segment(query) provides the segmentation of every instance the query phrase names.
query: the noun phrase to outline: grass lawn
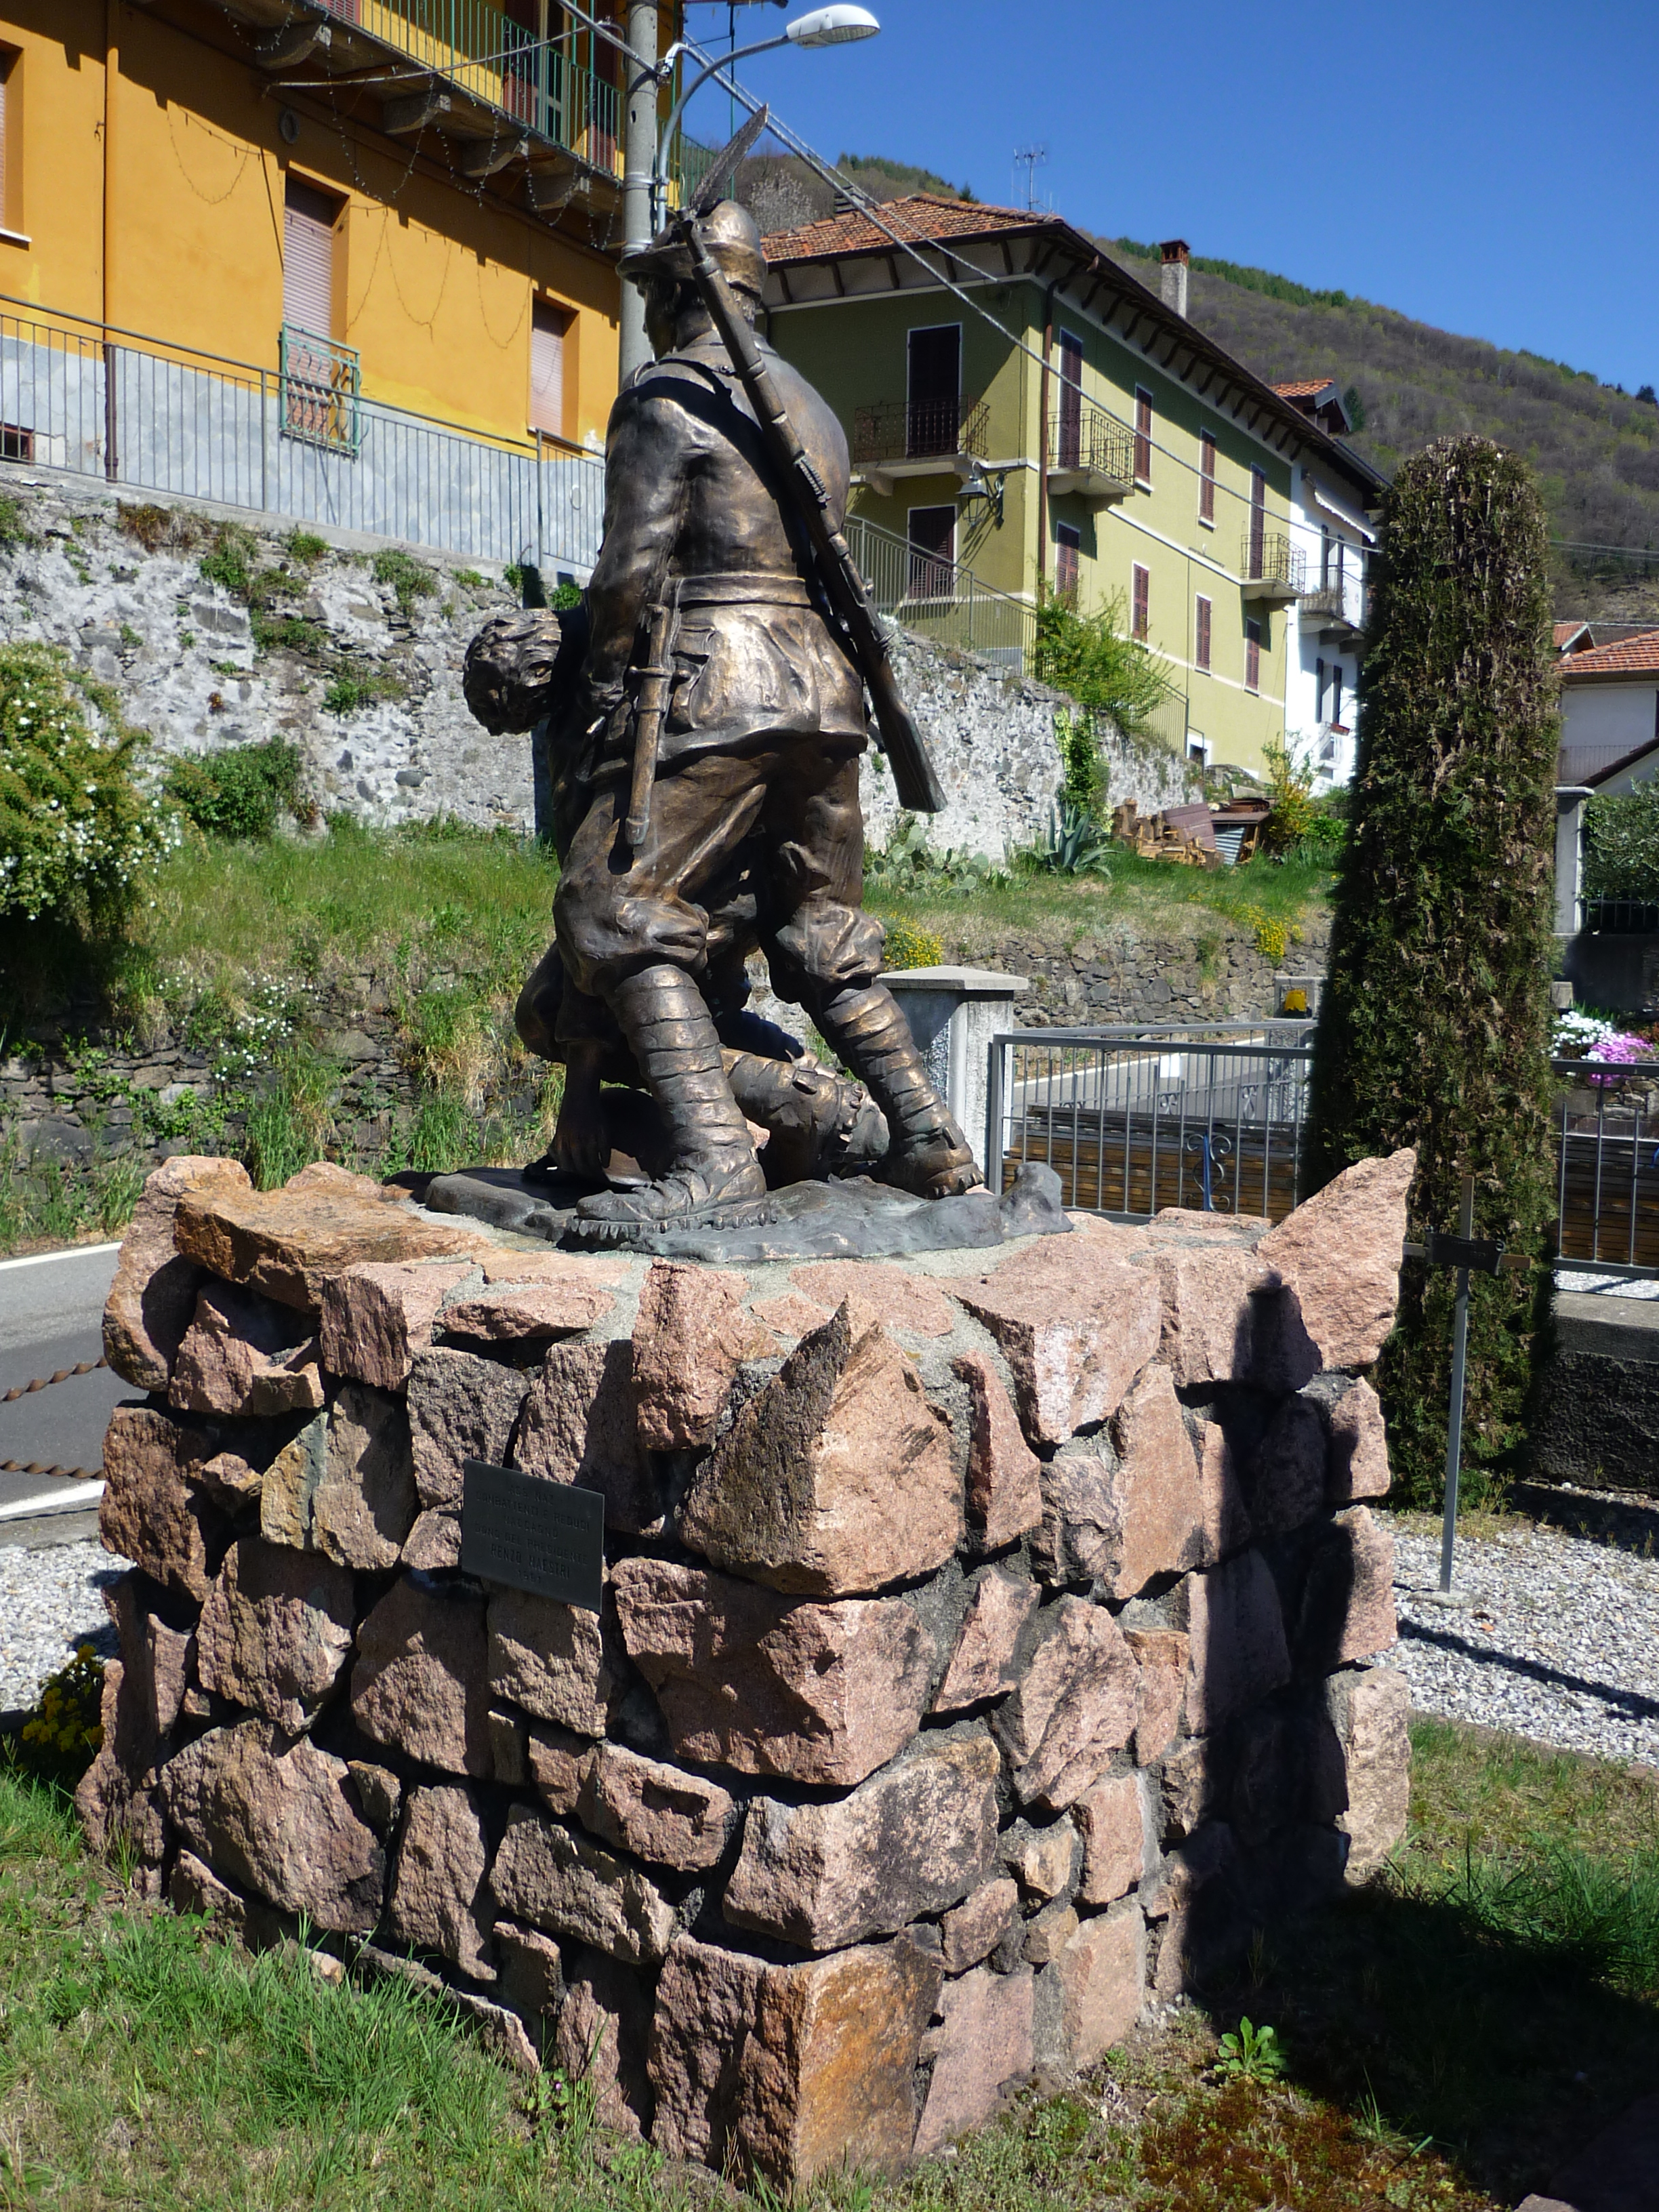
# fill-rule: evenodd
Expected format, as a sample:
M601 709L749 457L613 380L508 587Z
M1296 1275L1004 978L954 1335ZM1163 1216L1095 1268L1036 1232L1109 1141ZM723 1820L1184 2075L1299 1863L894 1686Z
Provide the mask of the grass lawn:
M17 1050L43 1024L67 1030L65 1049L108 1109L125 1109L149 1141L176 1138L198 1151L236 1152L265 1187L323 1152L378 1174L525 1156L526 1130L501 1105L538 1079L512 1027L518 988L550 941L557 865L532 842L441 823L374 832L340 818L321 836L233 842L193 836L160 873L152 899L118 939L89 946L62 927L0 927L0 1056ZM895 965L989 959L1009 938L1037 939L1058 947L1127 933L1188 940L1201 963L1220 952L1224 923L1248 933L1276 961L1322 898L1329 879L1308 863L1262 861L1216 873L1152 863L1115 850L1109 877L1020 872L988 881L947 866L880 870L867 902L890 927ZM0 1254L119 1235L143 1182L132 1157L111 1147L82 1169L32 1162L0 1124ZM403 1059L421 1085L418 1104L368 1152L349 1135L353 1111L340 1107L340 1070L327 1060L319 993L339 1003L377 994L391 1011ZM208 1055L215 1090L162 1109L155 1092L116 1082L100 1051L76 1044L76 1029L100 1018L141 1047L173 1034ZM561 1081L556 1070L542 1081L535 1141L550 1131Z
M1086 2081L1057 2096L1028 2093L1000 2124L896 2182L848 2179L815 2192L816 2203L859 2212L1032 2212L1121 2204L1139 2212L1503 2212L1659 2076L1659 1780L1606 1764L1553 1754L1482 1732L1418 1722L1412 1833L1390 1875L1307 1926L1257 1940L1239 1982L1137 2036ZM393 1986L327 1982L294 1952L251 1959L204 1929L131 1904L113 1872L85 1858L61 1799L32 1784L0 1775L0 2204L7 2208L457 2207L661 2208L751 2199L602 2135L588 2124L580 2085L517 2081L426 1999ZM1243 2014L1275 2027L1285 2056L1279 2078L1221 2078L1217 2041Z

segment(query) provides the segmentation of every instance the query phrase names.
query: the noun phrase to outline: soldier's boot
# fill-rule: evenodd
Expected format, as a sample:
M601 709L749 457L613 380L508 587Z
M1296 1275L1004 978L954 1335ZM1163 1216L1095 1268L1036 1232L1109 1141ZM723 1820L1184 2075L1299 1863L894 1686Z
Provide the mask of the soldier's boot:
M725 1072L714 1024L697 986L680 969L665 963L625 979L611 1000L612 1009L659 1112L670 1148L671 1164L659 1180L640 1191L600 1193L581 1201L576 1212L580 1222L625 1235L629 1230L714 1222L732 1225L768 1218L765 1177Z
M861 1084L842 1078L808 1059L793 1060L727 1048L722 1057L736 1103L749 1121L770 1133L761 1159L769 1186L775 1189L797 1182L873 1169L882 1158L888 1136L880 1114Z
M881 1172L883 1179L919 1195L933 1198L963 1194L984 1182L959 1127L929 1079L903 1015L886 987L878 984L863 990L843 992L813 1009L815 1021L824 1038L866 1085L887 1119L890 1146Z

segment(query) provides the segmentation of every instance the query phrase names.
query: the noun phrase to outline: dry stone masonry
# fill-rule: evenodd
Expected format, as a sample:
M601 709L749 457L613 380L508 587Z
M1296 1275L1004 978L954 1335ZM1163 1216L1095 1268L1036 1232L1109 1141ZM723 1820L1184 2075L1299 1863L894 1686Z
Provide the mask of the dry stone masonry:
M106 1454L105 1542L134 1564L112 1596L121 1653L106 1674L104 1745L78 1801L94 1843L127 1834L150 1891L268 1944L308 1928L368 1971L407 1972L473 2016L515 2063L592 2071L604 2119L674 2155L796 2187L831 2169L899 2167L985 2120L1021 2081L1088 2068L1158 2001L1224 1966L1258 1927L1373 1869L1403 1830L1408 1775L1403 1678L1373 1662L1395 1641L1390 1540L1368 1508L1388 1487L1387 1440L1366 1370L1391 1327L1413 1156L1361 1163L1280 1224L1171 1211L1136 1229L1079 1215L1070 1235L900 1261L713 1267L563 1252L466 1222L323 1164L265 1194L222 1159L174 1158L151 1177L124 1249L106 1321L110 1358L143 1396L113 1415ZM468 1577L459 1568L463 1462L474 1455L604 1496L606 1570L599 1613Z

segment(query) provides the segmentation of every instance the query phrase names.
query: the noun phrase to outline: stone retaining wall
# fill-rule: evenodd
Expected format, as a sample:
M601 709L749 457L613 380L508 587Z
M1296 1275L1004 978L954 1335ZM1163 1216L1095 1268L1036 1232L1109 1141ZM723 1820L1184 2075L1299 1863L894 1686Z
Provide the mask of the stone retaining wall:
M516 602L498 562L468 563L388 540L304 525L328 550L312 561L296 559L288 548L289 528L233 508L179 501L149 509L151 538L167 514L179 519L173 539L152 550L119 521L119 508L144 507L144 497L0 464L0 492L16 503L16 535L0 540L0 636L62 646L79 666L116 690L127 720L148 731L162 754L203 753L278 737L300 745L309 788L320 805L380 825L447 814L487 827L534 828L529 737L489 738L466 710L459 684L464 651L483 619ZM933 754L948 803L930 830L935 845L997 856L1044 836L1061 775L1054 716L1070 704L1062 695L978 658L902 631L895 647L901 682ZM252 567L289 577L264 613L307 627L262 650L246 606L200 567L222 525L250 535ZM1146 811L1187 794L1186 766L1160 746L1128 744L1108 731L1103 738L1113 805L1132 798ZM890 773L872 757L860 784L872 839L882 842L897 818ZM375 580L374 558L404 552L428 573L432 588L400 602L394 583ZM347 672L383 688L348 712L328 706L330 684Z
M1158 2000L1226 1966L1258 1927L1366 1874L1402 1832L1408 1778L1404 1680L1369 1662L1394 1641L1390 1541L1366 1507L1389 1483L1378 1402L1363 1376L1392 1322L1412 1155L1355 1167L1279 1226L1188 1215L907 1261L721 1267L568 1254L437 1214L326 1165L263 1194L224 1161L177 1158L151 1179L124 1249L105 1324L111 1362L148 1400L114 1414L105 1449L104 1541L135 1565L112 1593L121 1654L106 1674L104 1745L77 1800L94 1844L128 1835L148 1889L268 1944L309 1929L365 1970L410 1972L473 2015L518 2063L592 2070L603 2119L676 2155L793 2188L842 2166L896 2168L980 2123L1023 2081L1088 2068ZM603 1495L607 1571L598 1614L462 1574L459 1509L468 1455Z
M248 1073L216 1076L228 1055L198 1047L176 1026L146 1049L102 1038L94 1021L70 1017L37 1025L38 1048L0 1058L0 1141L12 1140L26 1160L136 1159L146 1166L202 1145L202 1113L218 1112L216 1141L232 1152L241 1148L246 1108L270 1055L258 1054ZM1299 982L1322 976L1328 953L1328 922L1317 920L1278 963L1260 951L1252 934L1227 929L1218 921L1212 939L1139 939L1116 925L1067 949L1047 939L1011 936L976 963L1031 978L1032 988L1012 1010L1019 1025L1044 1026L1258 1018L1281 1010L1287 967ZM343 1133L341 1152L361 1161L376 1158L398 1116L413 1111L422 1093L394 1006L395 980L367 969L313 994L305 1027L341 1073L334 1115ZM510 1071L503 1060L481 1102L482 1112L528 1121L539 1110L538 1070ZM794 1030L801 1026L799 1012L762 994L762 1009ZM62 1038L78 1030L92 1049L65 1050Z

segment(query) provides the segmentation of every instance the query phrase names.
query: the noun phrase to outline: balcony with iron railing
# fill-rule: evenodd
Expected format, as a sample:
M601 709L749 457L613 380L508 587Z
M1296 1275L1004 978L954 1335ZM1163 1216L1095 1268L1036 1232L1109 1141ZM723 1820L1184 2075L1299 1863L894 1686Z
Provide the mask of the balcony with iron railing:
M972 398L884 402L855 410L851 460L868 487L884 495L897 478L953 473L965 480L972 472L972 462L986 459L989 410L986 402Z
M1244 532L1241 552L1242 596L1248 601L1273 605L1290 605L1298 600L1305 592L1306 556L1285 533L1271 532L1253 523Z
M379 96L380 128L405 139L430 126L450 142L457 176L477 182L514 165L529 176L532 203L567 196L581 181L610 205L622 174L623 94L617 84L551 40L544 41L504 15L500 0L216 0L243 32L254 27L253 58L262 70L287 75L319 64L318 82L335 97L355 79L372 84ZM705 149L676 139L675 181ZM386 68L390 57L413 66Z
M1134 436L1128 426L1090 404L1069 404L1065 399L1051 416L1048 428L1048 471L1050 493L1058 495L1077 495L1093 510L1128 496L1134 488Z
M1346 644L1356 642L1364 629L1366 614L1366 595L1363 577L1351 570L1339 569L1328 564L1322 575L1301 595L1298 601L1298 617L1304 629L1318 629L1322 641Z

